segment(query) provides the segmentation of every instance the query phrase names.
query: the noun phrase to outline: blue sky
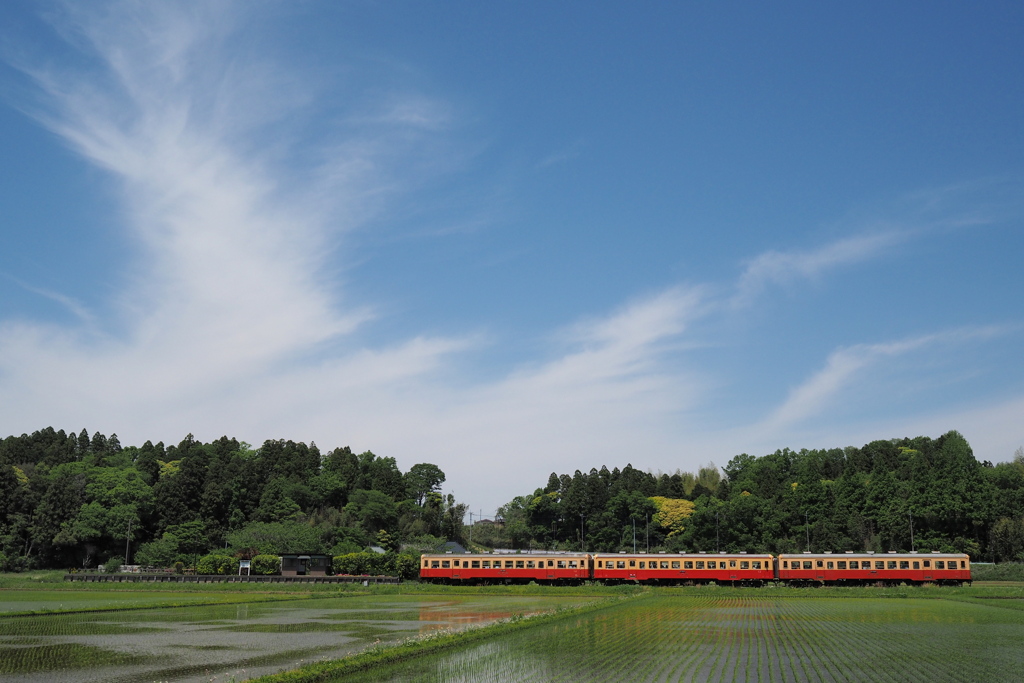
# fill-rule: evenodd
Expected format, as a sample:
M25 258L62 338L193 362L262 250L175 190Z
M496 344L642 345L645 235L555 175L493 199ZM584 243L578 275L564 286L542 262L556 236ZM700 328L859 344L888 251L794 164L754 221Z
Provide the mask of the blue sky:
M253 443L283 437L395 456L402 468L433 461L449 475L445 488L484 513L560 473L604 464L670 472L778 449L859 445L869 440L961 430L983 460L1007 461L1024 441L1024 153L1024 9L1017 3L717 4L316 2L13 2L0 4L0 433L17 434L49 426L117 432L123 443L232 435Z

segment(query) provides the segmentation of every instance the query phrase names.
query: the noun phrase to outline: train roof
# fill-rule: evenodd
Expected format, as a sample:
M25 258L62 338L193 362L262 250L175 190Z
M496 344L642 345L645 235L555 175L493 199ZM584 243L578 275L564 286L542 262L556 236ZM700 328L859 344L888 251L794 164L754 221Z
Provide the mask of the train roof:
M882 553L862 552L827 553L783 553L777 556L781 559L806 559L810 558L819 559L846 559L850 558L859 559L912 558L916 559L947 558L955 558L959 559L969 557L964 553L911 552L905 553L886 552Z
M482 558L503 557L507 558L518 557L562 557L581 558L590 556L590 553L577 552L555 551L542 552L541 550L521 553L507 552L479 553L470 553L472 552L460 553L447 552L441 553L421 553L421 557L463 557Z
M720 552L716 553L712 552L704 553L648 553L640 552L634 553L626 552L613 553L594 553L595 557L599 556L606 557L629 557L667 558L671 557L678 558L699 558L697 559L720 557L733 557L737 558L748 557L756 557L760 558L773 556L769 553L754 553L740 552L736 553Z

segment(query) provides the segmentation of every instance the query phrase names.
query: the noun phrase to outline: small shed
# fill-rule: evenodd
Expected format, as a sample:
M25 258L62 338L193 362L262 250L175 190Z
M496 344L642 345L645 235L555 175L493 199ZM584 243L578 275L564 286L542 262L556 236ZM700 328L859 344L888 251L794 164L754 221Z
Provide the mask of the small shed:
M281 576L326 576L330 567L330 559L327 555L311 553L293 554L281 553Z

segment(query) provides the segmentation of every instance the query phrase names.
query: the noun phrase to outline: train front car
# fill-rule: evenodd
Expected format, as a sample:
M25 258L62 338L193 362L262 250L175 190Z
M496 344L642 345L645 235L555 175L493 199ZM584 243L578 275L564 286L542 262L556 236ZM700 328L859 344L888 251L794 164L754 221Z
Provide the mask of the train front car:
M818 554L783 554L778 557L779 580L792 584L847 585L897 585L901 583L912 585L931 583L942 585L962 585L971 583L970 557L964 554L924 553L846 553L837 554L830 553Z
M581 553L519 554L446 554L421 554L420 577L423 582L461 584L528 583L532 581L543 584L564 585L577 584L589 579L591 570L590 555Z
M656 585L695 585L713 583L728 585L761 585L774 580L773 557L769 554L702 554L621 554L596 554L593 558L594 564L593 579L610 583L635 582Z

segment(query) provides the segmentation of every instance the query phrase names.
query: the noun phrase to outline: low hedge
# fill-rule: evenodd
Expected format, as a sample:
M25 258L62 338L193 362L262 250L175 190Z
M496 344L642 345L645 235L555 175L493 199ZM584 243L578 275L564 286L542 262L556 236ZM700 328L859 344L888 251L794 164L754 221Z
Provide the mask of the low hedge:
M280 573L281 565L281 558L276 555L259 554L253 557L251 561L251 573L259 575L272 575Z
M392 553L357 552L334 556L332 563L334 574L382 576L398 576L404 579L413 579L418 577L418 557L413 555Z
M212 554L201 557L198 561L196 568L196 573L206 575L228 575L237 573L239 564L235 558L225 555Z

